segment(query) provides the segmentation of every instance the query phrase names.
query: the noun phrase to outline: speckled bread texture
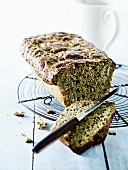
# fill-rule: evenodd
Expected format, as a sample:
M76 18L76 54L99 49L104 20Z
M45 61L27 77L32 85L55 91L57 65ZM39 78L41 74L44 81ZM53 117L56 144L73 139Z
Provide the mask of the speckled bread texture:
M75 128L68 132L60 138L60 141L64 143L67 146L74 152L78 154L80 154L82 153L91 147L98 144L102 143L105 139L107 135L109 129L110 123L112 118L115 113L115 104L112 102L106 102L99 107L82 120ZM80 113L84 111L91 106L91 105L95 103L92 101L84 101L84 100L80 102L78 101L74 103L68 107L62 112L57 120L53 125L51 129L53 131L64 123L68 120Z
M96 48L93 44L88 42L81 37L75 34L71 34L62 32L55 32L53 33L34 36L27 38L25 38L22 44L21 49L22 55L24 58L32 67L37 76L48 89L52 95L60 101L63 105L68 106L75 101L79 101L85 99L98 100L102 97L109 92L111 84L112 79L112 75L116 65L113 60L108 57L106 53Z

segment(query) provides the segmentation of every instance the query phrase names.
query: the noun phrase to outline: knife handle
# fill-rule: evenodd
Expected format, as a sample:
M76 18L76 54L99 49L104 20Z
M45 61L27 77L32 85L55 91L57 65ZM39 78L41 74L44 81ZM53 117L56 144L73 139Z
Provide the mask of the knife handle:
M49 144L60 137L73 128L77 125L79 124L79 122L77 118L75 117L71 119L58 128L47 136L42 140L34 146L33 151L35 153L39 153L41 149L42 149Z

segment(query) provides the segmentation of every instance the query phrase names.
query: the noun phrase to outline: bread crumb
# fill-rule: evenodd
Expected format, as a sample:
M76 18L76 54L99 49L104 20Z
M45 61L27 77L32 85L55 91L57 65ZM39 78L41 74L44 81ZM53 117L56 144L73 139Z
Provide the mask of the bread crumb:
M39 131L40 130L41 130L47 127L47 123L43 121L38 121L37 123Z
M26 137L26 134L25 133L21 133L22 136Z
M22 112L14 112L14 116L23 117L24 117L24 113Z
M24 137L26 137L26 138L25 142L28 143L32 143L33 141L31 138L27 137L27 135L23 132L20 134Z
M56 111L52 110L53 109L48 109L47 112L47 114L56 114Z
M114 131L109 131L108 134L111 135L116 135L116 132Z
M32 139L28 138L26 138L26 143L32 143L34 141Z

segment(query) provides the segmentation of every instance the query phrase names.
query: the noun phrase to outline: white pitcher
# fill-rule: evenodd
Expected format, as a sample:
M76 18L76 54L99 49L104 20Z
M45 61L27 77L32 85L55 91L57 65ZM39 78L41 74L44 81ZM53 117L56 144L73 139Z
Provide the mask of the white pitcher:
M112 44L116 38L118 34L119 31L118 26L118 20L116 14L111 9L111 5L107 4L106 2L94 0L74 0L74 3L72 11L72 27L74 27L75 32L76 32L82 36L87 40L95 44L96 47L101 49L105 51L109 50L108 49Z

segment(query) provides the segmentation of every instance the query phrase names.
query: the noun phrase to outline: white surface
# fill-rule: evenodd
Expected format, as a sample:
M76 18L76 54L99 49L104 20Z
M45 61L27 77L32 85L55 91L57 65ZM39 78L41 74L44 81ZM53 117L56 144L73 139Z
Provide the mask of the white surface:
M26 144L25 139L21 134L23 131L28 137L32 138L33 134L33 115L27 110L17 103L17 87L22 78L32 72L21 56L19 49L22 39L25 37L42 33L57 31L77 32L79 25L71 25L71 21L75 19L77 22L77 18L71 18L71 14L72 10L70 4L65 3L62 1L57 4L56 1L29 1L11 1L7 0L5 1L0 1L0 77L1 79L0 86L0 149L1 153L0 158L0 170L29 170L32 166L32 144ZM62 170L66 169L81 170L85 169L89 170L96 169L106 169L105 163L103 158L103 154L101 149L101 145L98 146L89 150L80 156L74 154L67 148L58 141L44 151L40 155L35 155L34 170ZM117 130L119 131L117 136L107 138L105 144L108 143L108 157L114 161L110 162L113 170L120 170L124 164L123 170L128 169L128 158L126 161L128 150L127 144L128 136L127 128ZM127 26L126 10L116 8L124 13L119 14L121 18L120 20L121 24L121 34L119 35L117 40L109 50L110 55L119 63L128 64L127 57L127 35L124 26ZM50 132L49 129L43 131L35 130L35 142L37 142L45 135ZM16 111L24 111L26 116L23 118L14 117L12 113ZM114 166L116 158L123 160L123 164L118 160L118 166ZM112 152L117 154L112 156L111 151L111 147L109 144L110 142L113 148ZM126 137L121 140L120 135L124 135ZM119 147L121 142L121 152L118 151ZM49 121L49 126L53 122ZM113 147L116 142L116 148ZM123 14L125 19L123 19Z
M109 166L109 168L113 170L113 169L115 170L119 169L119 170L123 169L121 170L127 170L128 168L128 148L126 143L128 135L128 128L121 128L115 129L116 128L112 129L116 132L116 136L110 136L108 135L106 140L105 141L106 152L108 160Z

